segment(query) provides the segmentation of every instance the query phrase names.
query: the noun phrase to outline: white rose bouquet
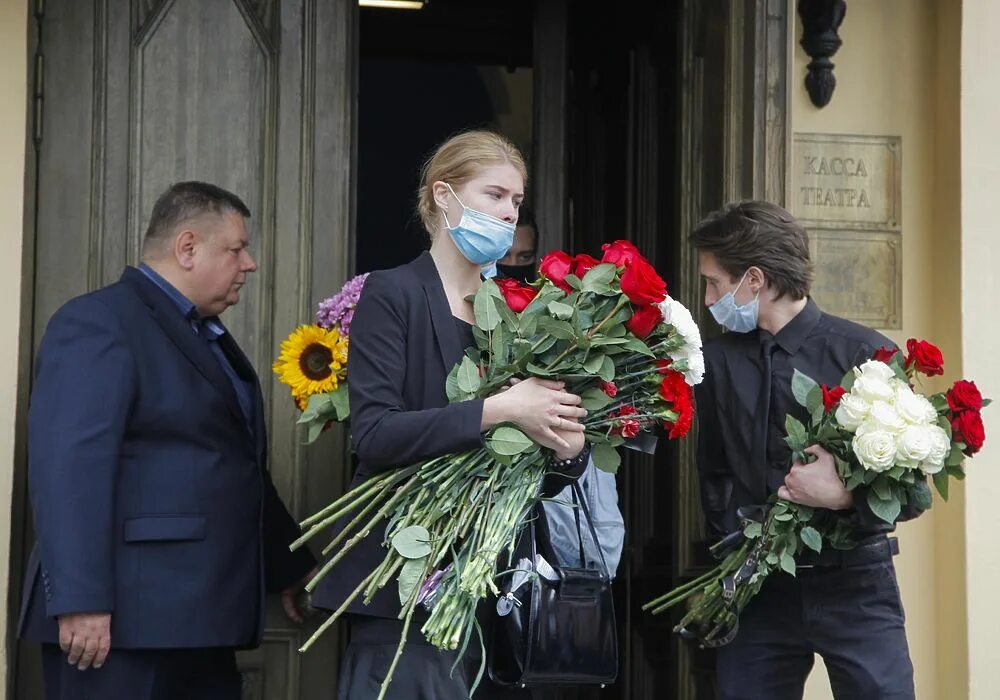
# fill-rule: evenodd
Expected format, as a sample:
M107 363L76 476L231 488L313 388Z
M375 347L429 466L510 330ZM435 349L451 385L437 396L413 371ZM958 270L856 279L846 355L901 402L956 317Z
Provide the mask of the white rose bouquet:
M806 464L814 459L805 449L817 444L832 454L845 487L879 519L893 524L906 504L923 510L931 507L932 500L926 477L930 477L942 497L947 500L949 478L964 479L964 458L978 452L986 440L980 410L989 404L972 381L959 380L947 392L926 396L913 388L918 375L943 375L943 358L938 348L928 342L909 339L905 358L897 349L880 348L872 359L849 371L839 386L827 387L796 371L791 386L796 400L810 415L808 427L791 415L786 416L786 440L796 460ZM845 550L855 545L856 520L773 497L763 522L745 519L735 548L729 537L712 550L723 559L716 568L643 606L656 615L699 593L701 597L683 617L674 630L707 646L721 646L734 638L739 615L770 574L780 570L795 576L797 556L807 548L819 553L824 546Z

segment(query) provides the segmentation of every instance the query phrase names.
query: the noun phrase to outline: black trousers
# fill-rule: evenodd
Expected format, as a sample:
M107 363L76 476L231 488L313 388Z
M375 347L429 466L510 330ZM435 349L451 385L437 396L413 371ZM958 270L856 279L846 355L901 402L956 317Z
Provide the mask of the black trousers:
M813 666L814 654L819 654L827 666L833 693L838 700L914 699L913 672L904 629L904 616L892 560L855 567L801 569L795 578L783 573L772 574L741 616L739 631L734 641L719 649L717 659L718 696L724 700L801 700L805 681Z
M472 683L481 666L478 641L471 642L466 656L455 666L456 653L439 650L428 643L419 632L420 624L412 622L407 642L393 675L393 679L386 696L390 700L468 700ZM403 627L401 620L352 615L347 618L350 623L350 640L341 665L337 698L341 700L375 700L394 657ZM473 696L474 700L532 700L531 691L504 688L492 683L485 671L483 677Z
M46 700L241 700L241 677L236 666L235 655L233 649L130 650L112 649L102 668L82 671L68 664L66 654L56 645L44 644L42 654Z

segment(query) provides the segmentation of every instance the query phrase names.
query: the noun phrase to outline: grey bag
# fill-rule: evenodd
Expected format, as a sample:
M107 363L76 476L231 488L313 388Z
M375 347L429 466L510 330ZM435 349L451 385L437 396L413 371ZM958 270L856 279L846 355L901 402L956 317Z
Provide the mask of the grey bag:
M599 545L611 577L615 577L622 553L625 533L624 522L618 503L618 495L615 475L597 469L591 458L578 482L590 512L599 542L595 544L587 528L583 528L584 549L590 551L586 558L591 561L601 561L594 547ZM572 486L567 486L552 499L542 502L549 531L550 543L560 563L577 562L580 558L580 531L577 524L577 508L574 504L575 496Z

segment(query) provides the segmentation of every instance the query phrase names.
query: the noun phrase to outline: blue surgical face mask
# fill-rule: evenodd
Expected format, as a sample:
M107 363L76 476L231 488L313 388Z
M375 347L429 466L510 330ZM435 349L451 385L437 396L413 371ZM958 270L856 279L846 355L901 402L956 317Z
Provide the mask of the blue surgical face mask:
M757 327L759 306L759 292L751 302L743 305L736 305L735 294L741 287L747 276L747 271L734 291L726 293L719 301L709 307L709 311L718 323L729 331L740 333L746 333Z
M450 184L445 183L451 192L463 207L463 213L457 225L452 228L445 212L446 228L459 251L471 262L482 266L482 274L488 278L496 275L496 261L506 256L513 244L515 225L466 206L458 198Z

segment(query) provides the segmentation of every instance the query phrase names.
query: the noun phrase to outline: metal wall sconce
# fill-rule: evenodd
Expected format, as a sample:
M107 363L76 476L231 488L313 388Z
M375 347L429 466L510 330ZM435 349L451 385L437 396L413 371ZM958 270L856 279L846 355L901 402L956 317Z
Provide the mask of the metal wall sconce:
M846 0L798 0L797 10L803 25L803 34L800 44L811 59L805 81L805 85L812 102L816 107L822 108L830 102L836 85L836 79L833 73L834 65L830 60L843 43L837 33L846 13Z

